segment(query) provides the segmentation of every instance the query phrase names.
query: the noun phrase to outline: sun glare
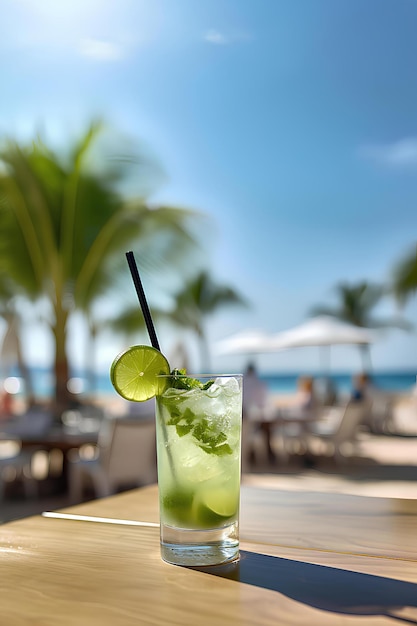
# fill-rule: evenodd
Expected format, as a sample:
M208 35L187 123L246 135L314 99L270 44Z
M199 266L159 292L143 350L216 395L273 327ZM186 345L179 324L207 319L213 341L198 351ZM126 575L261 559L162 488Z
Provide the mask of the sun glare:
M123 58L125 48L152 40L161 29L161 17L154 7L141 0L134 2L125 2L124 10L120 10L119 5L109 0L19 0L17 19L20 24L19 33L15 35L15 40L24 47L29 47L34 45L38 47L52 46L59 48L70 46L82 55L102 60L115 60Z
M108 2L101 0L59 0L59 3L55 0L21 0L20 3L24 8L30 11L34 14L50 22L63 19L73 21L71 20L83 21L87 20L100 14L100 8L103 8Z
M85 37L94 35L97 29L101 29L100 19L101 13L98 0L88 0L84 3L80 0L61 0L57 2L50 0L20 0L19 4L15 6L15 20L20 26L12 35L12 40L19 48L41 50L53 46L56 50L69 45L73 48L79 40Z

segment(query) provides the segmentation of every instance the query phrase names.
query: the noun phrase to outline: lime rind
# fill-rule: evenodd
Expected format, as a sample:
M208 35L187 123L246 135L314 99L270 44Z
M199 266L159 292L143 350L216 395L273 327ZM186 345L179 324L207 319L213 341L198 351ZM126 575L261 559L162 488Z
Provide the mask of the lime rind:
M208 492L202 496L201 501L202 504L215 514L221 517L230 517L236 513L238 502L234 492L230 490L218 488Z
M193 504L194 517L202 527L207 527L225 523L236 516L239 505L239 498L235 490L220 488L214 488L208 491L197 494Z
M111 366L110 375L111 381L117 393L127 400L137 402L142 402L152 398L158 393L158 381L157 376L160 374L169 374L169 365L164 355L153 347L140 345L130 347L115 358Z

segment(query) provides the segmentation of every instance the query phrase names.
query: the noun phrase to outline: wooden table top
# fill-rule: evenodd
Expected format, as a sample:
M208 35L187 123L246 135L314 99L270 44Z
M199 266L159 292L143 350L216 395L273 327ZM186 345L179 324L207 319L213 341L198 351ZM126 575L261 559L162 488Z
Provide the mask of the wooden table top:
M355 624L417 623L417 501L361 497L332 494L274 491L242 486L241 527L241 560L235 565L193 569L166 564L160 559L159 540L157 486L152 486L62 510L60 517L35 516L0 526L0 621L8 626L51 625L126 626L136 624L192 625ZM85 516L99 519L88 521Z

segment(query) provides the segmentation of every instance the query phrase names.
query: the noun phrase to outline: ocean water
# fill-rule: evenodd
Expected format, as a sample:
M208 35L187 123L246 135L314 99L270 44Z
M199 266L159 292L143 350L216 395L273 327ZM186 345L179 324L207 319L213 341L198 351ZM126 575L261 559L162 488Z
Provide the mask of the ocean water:
M411 369L406 371L385 372L377 371L372 374L372 379L374 386L383 390L394 392L406 392L411 391L416 383L416 371ZM260 376L266 383L270 392L274 394L290 394L296 392L297 380L301 373L294 373L284 374L280 373L272 374L268 373ZM89 383L86 377L81 372L73 372L81 392L87 392L91 390L97 395L117 395L112 386L108 373L100 374L95 377L93 387ZM36 397L46 398L51 396L53 392L53 377L51 372L45 369L33 368L31 372ZM332 373L330 377L338 393L349 393L352 387L352 371L343 373ZM324 378L317 373L314 378L319 382ZM18 371L12 374L18 376Z
M396 392L404 392L411 391L416 383L416 371L407 371L405 372L374 372L371 376L372 384L377 388L385 391ZM298 374L291 374L287 375L277 374L261 375L271 393L278 394L288 394L296 392ZM353 373L334 373L329 376L337 392L342 394L349 393L352 388L352 379ZM322 375L312 375L319 382L324 379Z

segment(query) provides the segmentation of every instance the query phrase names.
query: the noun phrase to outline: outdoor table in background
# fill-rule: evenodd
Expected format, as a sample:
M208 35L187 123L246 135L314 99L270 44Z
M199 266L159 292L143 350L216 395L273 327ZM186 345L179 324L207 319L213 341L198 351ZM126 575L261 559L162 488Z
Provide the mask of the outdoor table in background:
M372 624L405 623L417 623L417 501L371 498L332 494L275 491L242 487L241 560L238 564L194 569L169 565L160 560L157 487L152 486L61 510L62 518L37 516L0 526L0 547L2 562L0 573L0 596L2 619L10 626L36 622L45 626L78 624L122 626L133 624L248 624L365 624L364 615ZM101 518L92 522L82 516Z
M296 426L298 428L300 439L309 432L312 425L319 423L322 419L320 415L308 416L297 410L292 407L279 407L273 414L257 421L253 421L252 425L258 427L263 436L265 452L269 462L274 463L276 460L276 455L273 444L273 437L281 438L282 442L286 440L286 427Z
M65 452L73 448L77 448L83 445L89 444L96 445L98 438L98 429L88 431L72 430L59 425L50 428L44 432L35 433L20 431L22 432L16 432L12 430L8 430L6 426L0 424L0 440L10 440L15 439L21 442L23 448L25 447L40 446L46 449L50 450L55 448Z
M3 424L0 428L0 442L6 440L19 442L23 451L43 452L49 455L57 451L60 456L57 463L59 471L52 471L42 483L48 482L48 488L54 492L65 492L68 486L67 481L68 454L70 450L77 449L87 445L96 446L98 439L98 429L84 432L69 429L59 425L51 427L43 433L15 432L6 429Z

